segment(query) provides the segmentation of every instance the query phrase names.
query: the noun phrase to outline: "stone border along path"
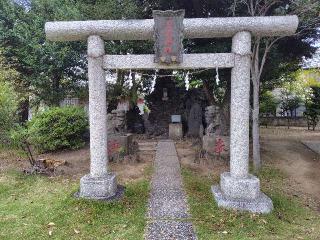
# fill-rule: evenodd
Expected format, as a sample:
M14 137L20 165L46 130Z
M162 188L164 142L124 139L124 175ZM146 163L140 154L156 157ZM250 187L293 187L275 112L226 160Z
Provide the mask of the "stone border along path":
M155 171L153 175L147 216L148 222L145 233L145 240L159 240L163 239L178 240L193 240L197 239L193 229L192 223L189 220L190 216L188 212L187 202L185 193L183 189L181 176L180 165L174 143L172 140L158 141L154 165Z
M320 154L320 141L311 140L307 140L305 141L301 141L303 145L304 145L314 152L318 154Z

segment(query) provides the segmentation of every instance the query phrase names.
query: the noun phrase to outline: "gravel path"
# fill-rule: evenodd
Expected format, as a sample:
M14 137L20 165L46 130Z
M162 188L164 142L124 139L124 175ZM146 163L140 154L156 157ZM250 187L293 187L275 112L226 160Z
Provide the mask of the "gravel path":
M157 147L154 166L155 170L152 180L152 185L147 215L148 221L145 237L146 240L170 240L190 240L197 239L193 230L192 224L187 220L191 217L188 212L188 208L185 194L183 190L180 168L180 166L177 154L173 141L159 141Z
M306 141L301 141L303 144L313 151L318 154L320 154L320 141L310 140L304 140Z

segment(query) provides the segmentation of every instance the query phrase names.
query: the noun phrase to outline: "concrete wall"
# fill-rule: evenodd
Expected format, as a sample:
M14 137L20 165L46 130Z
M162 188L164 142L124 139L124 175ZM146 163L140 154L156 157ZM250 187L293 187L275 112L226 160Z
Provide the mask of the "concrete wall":
M288 121L287 117L260 117L260 124L261 126L265 126L266 124L269 126L286 126L288 125ZM308 126L306 118L302 117L296 117L294 118L289 118L289 124L290 126L301 127L306 127Z

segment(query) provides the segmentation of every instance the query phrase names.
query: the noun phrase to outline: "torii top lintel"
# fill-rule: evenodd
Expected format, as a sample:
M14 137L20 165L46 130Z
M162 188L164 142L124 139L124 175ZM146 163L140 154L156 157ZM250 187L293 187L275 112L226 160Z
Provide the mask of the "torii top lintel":
M239 31L248 31L255 36L288 36L294 34L298 26L298 18L295 14L291 16L277 16L255 17L239 17L217 18L187 18L183 20L184 28L184 38L212 38L231 37ZM98 35L105 40L153 40L154 26L154 19L145 19L143 20L109 20L87 21L65 21L47 22L45 25L46 36L48 40L57 41L78 41L85 40L91 35Z

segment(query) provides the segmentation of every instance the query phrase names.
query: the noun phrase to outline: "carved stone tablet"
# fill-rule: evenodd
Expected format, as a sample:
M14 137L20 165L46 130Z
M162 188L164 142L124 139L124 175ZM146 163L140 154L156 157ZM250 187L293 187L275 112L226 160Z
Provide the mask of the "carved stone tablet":
M182 58L183 48L182 44L183 36L183 22L185 11L183 10L173 11L169 10L167 11L153 10L154 25L155 51L155 56L154 61L157 63L163 63L168 64L175 63L180 63L184 60Z

